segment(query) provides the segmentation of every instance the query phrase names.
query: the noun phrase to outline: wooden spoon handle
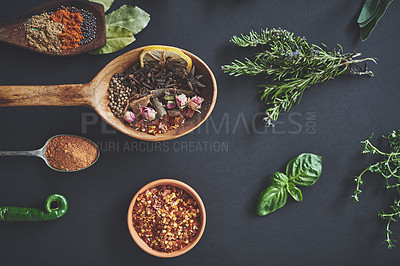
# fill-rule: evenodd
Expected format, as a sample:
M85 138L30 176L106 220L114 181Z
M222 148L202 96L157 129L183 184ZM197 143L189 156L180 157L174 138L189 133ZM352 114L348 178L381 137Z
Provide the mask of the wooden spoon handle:
M21 22L17 22L13 21L8 23L0 24L0 41L3 42L18 46L21 46L28 45L26 40L25 37L25 31L24 24Z
M57 85L35 86L0 86L0 106L91 106L92 101L93 91L88 84L69 84L67 85Z

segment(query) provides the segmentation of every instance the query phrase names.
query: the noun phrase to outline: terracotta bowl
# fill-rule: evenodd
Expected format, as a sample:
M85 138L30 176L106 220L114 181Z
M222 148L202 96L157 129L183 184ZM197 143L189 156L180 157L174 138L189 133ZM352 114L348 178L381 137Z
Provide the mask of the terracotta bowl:
M130 204L127 217L128 226L131 236L138 246L146 252L154 256L158 257L167 258L176 257L181 255L187 252L193 248L198 242L202 236L205 229L206 219L206 213L204 205L200 197L195 190L188 185L180 181L172 179L161 179L152 182L146 185L137 192L133 198ZM149 247L139 236L134 228L133 224L132 215L134 205L138 196L145 191L151 188L156 187L162 185L171 185L181 189L187 192L197 203L199 207L200 211L200 228L195 238L188 245L181 249L173 252L168 253L164 252L157 251Z

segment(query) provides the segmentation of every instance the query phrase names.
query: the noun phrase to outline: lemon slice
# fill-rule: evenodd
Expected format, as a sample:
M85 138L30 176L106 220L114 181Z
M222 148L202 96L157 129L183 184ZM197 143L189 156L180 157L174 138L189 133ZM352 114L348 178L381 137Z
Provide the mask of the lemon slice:
M175 65L180 66L186 68L188 73L190 73L192 66L192 61L190 57L189 57L178 48L156 45L146 47L140 55L140 64L143 68L145 64L156 61L159 62L165 62L168 57Z

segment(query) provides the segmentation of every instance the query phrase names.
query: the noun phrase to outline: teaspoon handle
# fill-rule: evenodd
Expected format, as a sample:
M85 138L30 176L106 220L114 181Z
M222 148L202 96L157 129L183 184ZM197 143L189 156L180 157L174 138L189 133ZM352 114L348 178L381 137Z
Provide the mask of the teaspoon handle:
M26 151L0 151L0 156L29 156L38 157L42 158L43 157L41 148L40 150Z

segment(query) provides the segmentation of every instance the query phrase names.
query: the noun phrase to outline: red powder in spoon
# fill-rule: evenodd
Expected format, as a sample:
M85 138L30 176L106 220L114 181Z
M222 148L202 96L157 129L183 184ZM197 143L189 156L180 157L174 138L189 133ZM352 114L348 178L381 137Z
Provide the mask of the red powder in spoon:
M98 150L96 146L91 142L83 138L78 137L74 136L59 136L50 140L47 146L45 153L47 159L50 165L58 170L67 171L79 170L87 167L91 165L96 159L98 155Z

